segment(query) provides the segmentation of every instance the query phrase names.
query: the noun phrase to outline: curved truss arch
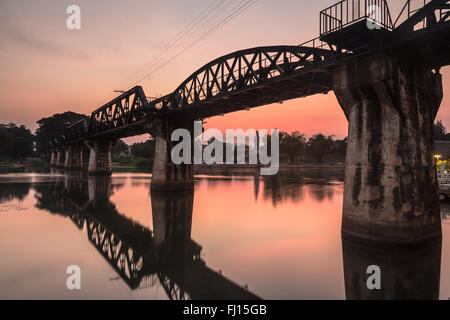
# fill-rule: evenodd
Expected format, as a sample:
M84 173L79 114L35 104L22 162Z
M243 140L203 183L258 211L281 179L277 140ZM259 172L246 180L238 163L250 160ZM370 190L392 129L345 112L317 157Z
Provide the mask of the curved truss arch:
M270 46L268 47L259 47L242 50L225 55L210 62L196 71L183 82L173 93L156 100L152 103L155 109L162 111L174 111L221 96L231 95L262 85L266 82L278 78L287 77L308 71L332 57L336 55L335 51L318 48L301 46Z

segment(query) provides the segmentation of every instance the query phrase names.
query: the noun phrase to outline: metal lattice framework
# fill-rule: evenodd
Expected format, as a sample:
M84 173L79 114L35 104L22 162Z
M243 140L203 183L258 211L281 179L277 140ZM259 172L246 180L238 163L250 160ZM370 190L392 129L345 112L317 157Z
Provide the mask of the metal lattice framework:
M86 221L88 237L91 243L96 247L98 251L110 264L130 288L134 289L138 288L144 275L144 271L143 267L144 261L144 255L139 253L128 245L119 237L106 228L96 220L89 217Z
M414 9L414 4L418 0L408 0L405 4L401 12L395 22L396 28L399 31L412 31L417 30L416 27L423 28L430 28L438 24L442 24L449 21L450 17L450 0L428 0L424 1L424 5L418 9Z
M298 46L280 46L260 47L237 51L214 60L199 69L190 76L173 92L155 100L147 99L142 88L138 85L93 112L88 123L79 122L70 126L64 136L42 149L50 150L62 144L78 143L89 138L116 139L149 132L152 119L159 117L171 117L196 120L282 101L331 91L333 84L333 68L342 61L380 49L380 42L385 51L433 68L438 68L450 64L450 0L408 0L398 18L393 23L386 0L343 0L321 12L321 37ZM379 7L381 11L375 21L381 28L380 32L369 30L365 23L374 18L368 10L374 6Z
M143 90L141 86L136 86L94 111L91 115L88 132L89 137L94 137L102 134L106 131L113 135L123 136L139 134L138 131L142 128L136 128L136 126L145 122L149 105ZM126 132L122 131L120 131L126 127Z
M191 300L191 298L187 292L175 281L171 279L164 274L162 273L158 273L158 278L160 283L170 300L177 300L175 301L184 300Z
M413 9L413 3L418 1L410 0L406 2L402 11L396 21L396 27L393 33L394 50L405 58L428 66L432 68L439 68L450 64L450 0L427 0L425 5L417 9Z
M314 69L336 56L337 52L329 49L300 46L272 46L270 47L259 47L235 52L219 58L207 64L195 72L180 85L174 92L151 103L154 108L163 112L172 112L193 106L198 106L204 104L214 104L220 108L227 107L237 109L286 100L315 92L326 92L331 90L331 83L316 81L311 79ZM209 110L198 110L198 115L194 110L194 118L210 116L228 110L214 111L214 107ZM308 73L309 78L302 81L300 78ZM261 89L266 89L265 95L260 93ZM308 86L302 88L307 81Z
M66 130L66 133L62 142L69 142L71 143L80 142L84 141L82 140L87 137L88 133L89 122L88 119L82 119L68 126Z

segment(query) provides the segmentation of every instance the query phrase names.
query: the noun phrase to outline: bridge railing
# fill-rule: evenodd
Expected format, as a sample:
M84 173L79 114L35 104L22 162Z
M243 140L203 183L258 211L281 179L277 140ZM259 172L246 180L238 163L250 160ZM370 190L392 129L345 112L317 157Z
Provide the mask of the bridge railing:
M88 119L82 119L78 121L69 125L66 129L65 136L65 141L68 142L72 142L72 141L85 138L88 132L88 128L89 124Z
M391 17L388 6L385 0L343 0L334 5L322 10L320 14L320 35L322 36L341 29L360 21L367 20L376 24L385 29L392 30L394 26Z
M308 47L316 49L330 50L336 53L337 54L342 54L351 53L351 51L346 49L340 48L338 49L336 46L324 41L322 41L320 37L318 37L311 40L299 44L299 46L304 47Z

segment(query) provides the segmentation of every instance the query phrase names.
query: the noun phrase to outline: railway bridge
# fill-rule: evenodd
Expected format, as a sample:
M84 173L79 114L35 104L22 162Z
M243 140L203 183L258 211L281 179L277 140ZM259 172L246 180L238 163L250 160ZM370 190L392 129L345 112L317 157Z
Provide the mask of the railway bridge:
M392 17L386 0L344 0L320 12L320 36L301 45L260 47L235 52L216 59L197 70L171 93L156 100L148 100L141 86L136 86L92 112L89 120L83 120L69 126L65 135L50 145L51 164L79 169L82 165L82 150L85 145L90 150L88 174L111 174L111 148L116 139L149 132L156 141L156 152L151 187L174 190L193 186L193 164L175 164L169 159L172 147L171 134L177 128L193 129L193 121L295 98L333 91L349 123L342 231L345 236L377 242L410 243L441 237L440 213L433 155L433 123L443 97L441 68L450 64L450 0L407 0L398 18Z

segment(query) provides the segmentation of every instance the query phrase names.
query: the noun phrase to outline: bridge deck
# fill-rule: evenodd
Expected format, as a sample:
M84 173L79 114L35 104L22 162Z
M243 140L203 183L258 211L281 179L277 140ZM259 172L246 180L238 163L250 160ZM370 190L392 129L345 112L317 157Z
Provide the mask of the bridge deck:
M149 132L148 126L155 117L178 117L195 120L320 93L326 93L333 89L333 68L342 61L381 51L432 68L439 68L450 64L450 0L428 0L425 5L417 10L410 10L410 0L406 2L404 9L394 23L391 18L388 6L384 0L344 0L321 12L321 41L313 41L311 46L283 46L261 47L243 50L223 56L203 66L186 79L174 92L154 101L148 101L140 85L133 88L114 99L92 113L88 124L80 122L67 129L66 135L53 145L77 143L90 138L102 138L115 139ZM372 30L368 27L368 23L375 23L368 10L370 4L377 4L381 9L380 16Z

